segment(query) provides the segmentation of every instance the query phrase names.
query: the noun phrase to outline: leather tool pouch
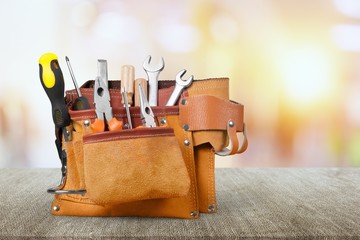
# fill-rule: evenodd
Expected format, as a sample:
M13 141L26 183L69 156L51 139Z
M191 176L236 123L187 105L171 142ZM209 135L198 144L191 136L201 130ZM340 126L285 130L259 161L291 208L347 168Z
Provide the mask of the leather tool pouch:
M180 197L186 195L190 186L190 179L177 141L175 137L173 129L157 127L158 128L143 128L119 131L98 133L90 134L84 137L84 173L86 190L89 198L99 205L111 205L142 200L153 199L159 199Z
M243 105L229 101L229 78L217 78L215 79L194 80L190 87L183 92L176 106L166 107L166 102L174 89L175 81L159 81L159 99L158 106L152 108L159 127L134 129L141 124L139 107L130 107L133 129L112 132L92 133L89 126L96 118L94 109L75 111L69 110L72 122L67 128L70 134L69 143L63 139L57 139L59 155L63 164L62 171L62 179L59 187L48 190L55 195L51 214L58 215L83 216L136 216L157 217L198 218L200 213L216 213L215 178L214 174L215 154L224 156L242 153L247 148L247 143L243 121ZM120 81L109 81L110 94L114 117L126 124L127 120L125 110L121 105ZM89 81L81 87L81 94L93 102L93 81ZM75 90L66 91L66 101L70 110L77 96Z

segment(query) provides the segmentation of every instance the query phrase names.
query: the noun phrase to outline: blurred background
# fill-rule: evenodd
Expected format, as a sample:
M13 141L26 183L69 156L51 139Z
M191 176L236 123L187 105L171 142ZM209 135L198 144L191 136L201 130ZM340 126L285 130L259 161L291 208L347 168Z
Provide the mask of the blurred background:
M152 55L154 60L164 56L166 66L159 79L172 79L180 69L185 68L197 78L220 77L226 76L230 78L230 95L232 99L245 105L245 118L250 147L244 154L215 160L217 167L360 167L360 0L302 0L237 0L185 1L75 0L56 0L6 1L0 0L0 28L2 32L0 40L0 167L60 167L54 143L54 134L50 103L40 83L38 69L38 59L45 51L57 53L64 74L66 89L72 89L73 85L64 58L68 56L80 85L97 75L96 60L100 58L108 59L109 79L120 79L121 66L127 64L135 65L137 77L146 77L141 65L147 55Z

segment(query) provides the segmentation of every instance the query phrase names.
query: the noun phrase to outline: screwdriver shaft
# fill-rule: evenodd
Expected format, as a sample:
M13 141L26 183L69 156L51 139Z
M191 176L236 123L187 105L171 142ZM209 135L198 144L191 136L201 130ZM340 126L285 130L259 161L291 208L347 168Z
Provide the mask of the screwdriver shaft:
M126 111L126 113L128 121L129 129L130 129L134 128L132 126L130 112L129 107L128 100L126 92L126 88L124 86L122 94L123 98Z
M68 68L73 82L78 95L78 97L82 97L81 93L76 80L74 73L72 68L68 57L67 56L65 57Z

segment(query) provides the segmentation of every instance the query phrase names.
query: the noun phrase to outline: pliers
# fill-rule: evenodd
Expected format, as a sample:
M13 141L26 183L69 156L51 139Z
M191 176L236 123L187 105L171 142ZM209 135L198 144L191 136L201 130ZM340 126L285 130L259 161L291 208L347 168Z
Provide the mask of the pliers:
M138 86L139 91L140 105L140 116L142 121L143 127L157 127L155 119L154 114L144 93L140 84Z
M94 87L94 97L95 111L97 117L91 126L92 132L101 132L105 131L105 119L107 122L109 131L121 130L123 125L122 121L120 121L113 117L112 108L110 104L110 94L108 88L107 69L107 65L106 60L98 60L99 66L99 70L100 76L96 77Z

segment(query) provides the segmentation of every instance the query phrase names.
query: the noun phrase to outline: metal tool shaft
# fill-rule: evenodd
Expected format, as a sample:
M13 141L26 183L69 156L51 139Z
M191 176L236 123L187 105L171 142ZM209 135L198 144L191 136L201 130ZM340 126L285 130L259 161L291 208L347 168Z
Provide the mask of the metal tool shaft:
M78 86L74 73L72 68L68 57L67 56L65 57L68 68L73 82L78 95L78 97L82 97L82 95Z
M122 94L123 98L126 111L126 113L128 121L129 129L130 129L134 128L132 126L130 112L128 101L128 100L125 87L124 86Z
M158 80L159 72L147 72L149 81L149 102L150 106L157 106L158 96Z

